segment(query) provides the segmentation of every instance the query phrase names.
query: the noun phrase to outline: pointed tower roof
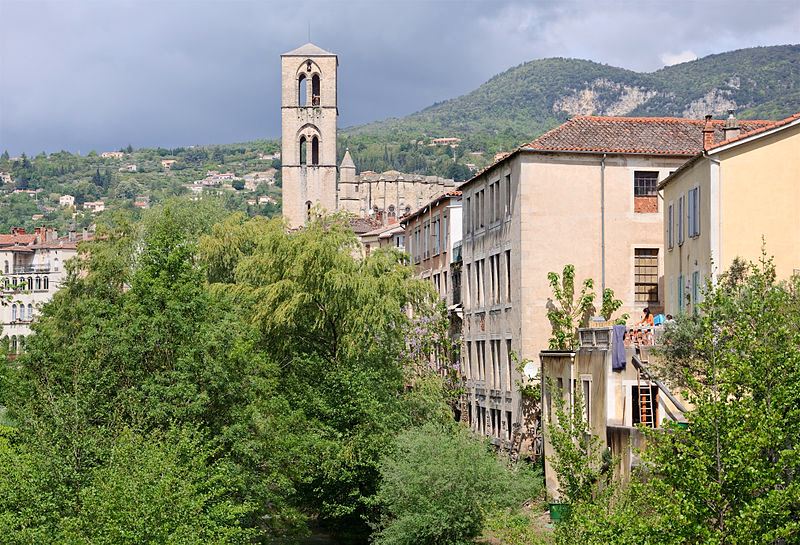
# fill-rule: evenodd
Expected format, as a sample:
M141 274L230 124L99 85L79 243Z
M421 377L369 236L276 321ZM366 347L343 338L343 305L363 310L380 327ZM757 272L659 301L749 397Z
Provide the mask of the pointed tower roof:
M310 42L281 55L284 56L300 56L304 57L321 56L336 56L336 54L325 50Z
M355 169L356 167L353 161L348 147L345 152L344 156L340 165L340 168L350 168Z

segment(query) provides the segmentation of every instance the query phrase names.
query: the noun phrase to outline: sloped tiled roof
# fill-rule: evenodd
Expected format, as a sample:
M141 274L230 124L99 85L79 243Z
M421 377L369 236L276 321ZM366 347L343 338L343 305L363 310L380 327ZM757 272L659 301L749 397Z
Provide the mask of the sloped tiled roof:
M708 153L716 153L720 148L730 145L734 145L752 137L758 137L763 134L769 133L774 130L786 127L800 120L800 112L781 120L769 122L759 127L746 132L742 131L739 136L718 142L711 148L705 151ZM697 153L693 158L685 163L658 184L659 191L675 179L680 176L682 172L686 170L705 156L703 153ZM740 126L745 122L739 121Z
M800 120L800 111L784 119L767 123L767 124L746 132L743 130L737 137L717 142L709 151L719 147L734 143L766 132L786 126L796 121ZM743 125L746 121L739 121L739 125Z
M651 117L627 117L577 116L548 132L526 145L522 146L522 150L580 152L659 155L666 156L692 156L703 151L703 134L704 120L679 118ZM739 120L742 135L774 123L770 121ZM712 120L711 123L715 130L715 142L723 142L724 120Z
M281 56L302 56L306 57L317 56L336 56L336 54L329 52L310 42L284 54Z
M13 233L13 234L4 233L0 235L0 247L13 246L18 245L23 246L27 246L34 243L36 239L36 234L32 233L26 234Z
M350 225L356 235L360 235L368 232L373 230L382 225L383 223L373 218L369 218L355 217L350 220Z

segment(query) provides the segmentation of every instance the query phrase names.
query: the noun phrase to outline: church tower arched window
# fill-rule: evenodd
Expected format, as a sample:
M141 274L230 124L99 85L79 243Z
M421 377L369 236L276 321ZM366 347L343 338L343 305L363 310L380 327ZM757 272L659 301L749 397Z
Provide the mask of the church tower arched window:
M298 106L306 106L308 102L307 101L307 81L305 73L301 73L298 78Z
M299 161L300 165L307 166L307 141L304 135L300 137L299 148L300 154Z
M314 166L319 166L319 140L317 136L312 137L311 146L312 150L311 157L311 164Z
M311 79L312 83L312 106L319 106L321 101L320 78L319 74L314 74Z

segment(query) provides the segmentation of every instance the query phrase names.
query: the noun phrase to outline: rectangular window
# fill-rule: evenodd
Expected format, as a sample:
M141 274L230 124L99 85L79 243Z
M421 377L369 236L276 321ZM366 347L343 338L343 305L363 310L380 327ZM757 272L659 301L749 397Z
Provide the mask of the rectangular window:
M464 297L465 308L471 308L471 284L472 280L471 271L471 265L467 263L466 270L466 282L463 282L465 292Z
M470 217L471 209L471 197L466 197L465 201L463 213L465 233L471 233L471 221L470 223L471 215Z
M659 301L658 294L658 249L653 249L647 248L643 249L637 248L635 251L635 301L638 303L656 303Z
M692 299L693 311L696 315L698 308L697 310L697 305L700 301L700 275L699 271L694 271L692 277Z
M677 307L679 312L683 312L685 308L684 285L684 278L682 274L678 276L677 283L677 288L676 292L677 300Z
M700 213L699 206L700 202L699 187L695 187L688 192L688 223L689 237L695 237L700 235Z
M669 204L668 208L667 229L668 248L672 249L674 245L674 209L673 204Z
M423 259L426 259L430 257L430 224L426 222L423 226Z
M446 253L448 250L448 242L449 238L448 225L448 217L445 213L443 216L443 221L441 239L442 239L441 246L442 244L441 252Z
M448 292L448 275L447 271L443 271L442 275L443 283L443 293L445 296Z
M466 341L466 357L467 359L466 364L466 368L467 380L471 379L476 375L474 375L472 366L473 364L472 351L471 353L472 347L472 341Z
M484 222L485 218L485 189L480 191L480 196L479 219L479 228L483 228L485 224Z
M494 223L496 219L495 216L497 197L497 183L492 183L490 186L490 223Z
M487 377L486 358L486 352L485 341L478 341L479 355L481 368L480 373L481 371L481 379L485 382Z
M512 380L513 362L512 343L511 339L506 339L506 366L505 389L508 393L512 391Z
M583 414L587 429L591 428L591 378L582 378L581 383L582 381L583 409L584 409Z
M492 373L492 389L499 389L500 383L500 369L499 360L500 340L490 340L491 345Z
M506 249L505 254L505 259L506 287L506 302L510 302L512 297L511 290L512 287L511 282L511 251Z
M432 220L432 230L433 244L432 242L433 250L433 255L438 255L440 252L440 223L438 219Z
M505 176L505 214L508 218L511 214L512 190L511 183L511 174Z
M490 272L491 294L491 303L495 305L498 301L498 268L498 261L499 255L490 256Z
M683 244L685 235L684 228L684 206L685 196L681 196L678 201L678 219L677 223L678 233L678 244L681 245Z
M512 413L511 411L507 411L505 412L506 416L506 438L511 441L512 435Z
M658 171L634 171L634 212L639 213L654 213L658 212L657 190L658 176Z
M475 261L475 287L476 303L476 307L480 307L482 298L481 297L481 288L482 284L481 271L481 260Z

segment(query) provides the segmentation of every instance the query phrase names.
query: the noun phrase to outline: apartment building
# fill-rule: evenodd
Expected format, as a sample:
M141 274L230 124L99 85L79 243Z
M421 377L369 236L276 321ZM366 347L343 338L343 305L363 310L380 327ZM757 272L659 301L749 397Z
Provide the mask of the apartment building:
M663 192L664 214L666 309L668 313L694 312L701 297L705 283L727 269L737 256L754 262L760 258L763 244L768 255L773 256L778 278L786 278L800 271L800 127L800 112L781 121L762 125L758 130L742 131L744 123L731 114L724 125L725 141L712 140L714 120L707 121L705 150L697 155L660 184L659 189Z
M468 419L475 431L490 436L498 444L516 449L537 449L537 425L525 411L516 382L522 380L518 369L529 361L537 368L539 351L547 348L551 330L546 314L552 295L546 273L560 272L567 263L575 265L577 282L592 277L599 295L608 286L624 304L620 311L637 319L645 306L657 313L664 308L663 263L663 206L657 195L657 184L702 150L704 121L672 118L627 118L580 116L569 121L503 157L461 186L463 203L462 292L464 312L463 357L467 383ZM714 123L716 139L723 140L722 122ZM746 131L760 127L759 122L742 122Z
M406 249L411 257L419 277L431 281L440 297L449 305L453 304L452 279L450 275L451 262L453 257L453 249L461 240L462 216L461 191L449 191L433 199L424 206L402 219L401 224L404 230Z
M45 228L36 228L33 233L28 233L23 229L14 227L9 234L0 234L0 262L2 269L0 276L0 291L8 303L0 307L0 335L8 341L12 353L19 352L23 347L25 337L31 333L30 325L35 317L40 305L50 300L66 277L65 262L76 255L78 242L90 239L90 235L85 231L81 234L71 233L65 237L59 237L54 230Z

